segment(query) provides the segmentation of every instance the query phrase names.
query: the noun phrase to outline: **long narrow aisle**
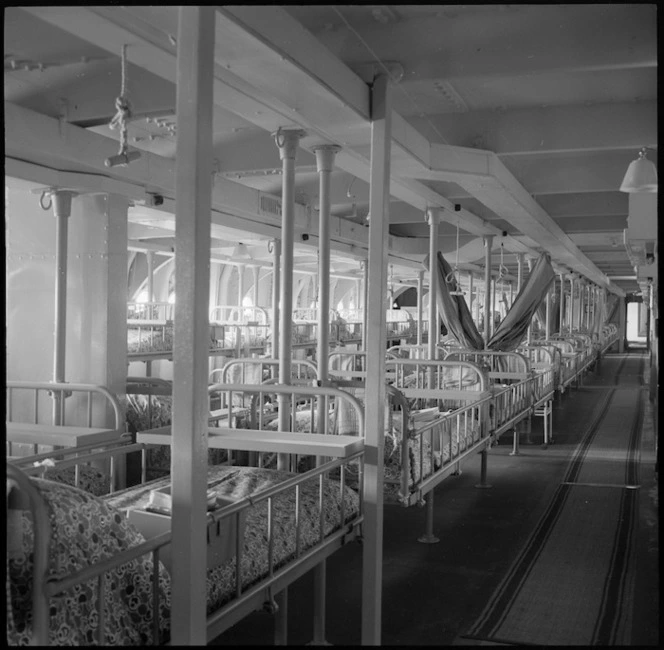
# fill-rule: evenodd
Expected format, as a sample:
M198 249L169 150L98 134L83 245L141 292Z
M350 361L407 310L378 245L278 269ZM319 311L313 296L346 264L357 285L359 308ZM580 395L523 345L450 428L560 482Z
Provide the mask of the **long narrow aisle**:
M585 389L600 388L601 394L591 424L571 458L565 475L548 507L525 546L486 608L465 637L510 644L563 645L630 645L636 562L636 542L639 489L638 455L643 421L644 397L640 382L643 365L643 355L624 356L605 362L612 367L618 362L618 367L610 374L616 385L590 384Z
M622 355L607 354L596 369L585 377L583 384L556 398L554 413L554 443L544 450L541 418L534 418L530 445L522 442L519 456L511 456L512 442L507 436L489 452L488 473L491 489L476 489L480 476L479 455L464 465L460 476L451 476L436 489L434 530L441 542L428 545L416 541L424 529L424 511L419 508L385 507L384 533L382 644L387 645L490 645L502 643L496 639L470 639L466 637L491 602L493 595L509 576L564 484L571 484L564 489L592 511L605 512L631 506L631 515L640 523L635 541L636 559L628 568L637 567L636 578L629 583L636 593L631 635L628 614L623 618L619 633L627 645L658 645L657 512L652 503L654 454L644 460L632 434L637 396L642 395L643 446L653 445L652 421L643 380L646 356L641 352ZM327 641L335 645L356 645L360 643L361 597L361 546L353 542L328 560L327 599ZM312 638L312 579L307 574L289 589L289 644L306 645ZM272 644L273 621L271 615L259 611L217 639L219 645ZM608 483L599 479L593 464L611 466L612 479L624 485L643 483L643 490L620 487L592 487L578 483ZM567 625L553 603L548 603L548 618L561 628ZM601 506L606 495L625 492L627 501L623 506L611 496L612 507ZM625 446L620 460L615 449L608 451L615 439L634 442ZM548 537L551 549L558 553L565 538L557 533L557 538ZM617 431L619 416L626 434L611 437L604 424ZM555 570L542 589L547 594L558 581ZM606 588L625 583L616 577ZM619 479L616 470L620 461L624 470ZM565 559L553 558L562 570ZM597 541L589 540L589 548L594 549Z

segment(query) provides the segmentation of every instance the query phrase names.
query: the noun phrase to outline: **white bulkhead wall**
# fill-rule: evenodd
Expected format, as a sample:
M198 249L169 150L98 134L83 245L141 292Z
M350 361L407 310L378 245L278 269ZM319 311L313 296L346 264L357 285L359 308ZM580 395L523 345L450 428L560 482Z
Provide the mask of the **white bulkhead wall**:
M73 197L68 226L66 342L65 359L65 381L104 385L117 395L124 392L127 373L126 359L127 271L127 198L114 195L98 194ZM53 380L55 299L56 221L52 209L44 210L39 205L39 194L32 193L37 185L6 179L6 270L7 380L49 381ZM95 425L113 424L110 420ZM68 402L67 408L76 407Z

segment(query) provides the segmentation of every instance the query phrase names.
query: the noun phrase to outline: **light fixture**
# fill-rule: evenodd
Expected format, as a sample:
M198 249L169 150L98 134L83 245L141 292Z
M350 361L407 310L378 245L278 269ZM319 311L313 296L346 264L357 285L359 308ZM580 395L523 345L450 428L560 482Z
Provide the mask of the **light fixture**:
M246 245L240 242L234 246L232 255L233 259L252 259L250 254Z
M655 164L646 158L646 149L642 148L639 153L639 158L631 162L628 168L620 187L620 191L628 193L637 193L641 192L652 193L658 193L658 185L657 172Z

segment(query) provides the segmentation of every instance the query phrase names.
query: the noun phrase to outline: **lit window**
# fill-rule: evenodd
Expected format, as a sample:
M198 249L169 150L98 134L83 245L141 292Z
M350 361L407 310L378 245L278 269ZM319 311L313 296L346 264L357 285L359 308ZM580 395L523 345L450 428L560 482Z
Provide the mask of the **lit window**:
M135 302L142 303L147 303L148 301L148 291L146 290L142 290L137 296Z
M172 292L169 294L168 301L169 304L174 304L175 302L175 293L173 292Z

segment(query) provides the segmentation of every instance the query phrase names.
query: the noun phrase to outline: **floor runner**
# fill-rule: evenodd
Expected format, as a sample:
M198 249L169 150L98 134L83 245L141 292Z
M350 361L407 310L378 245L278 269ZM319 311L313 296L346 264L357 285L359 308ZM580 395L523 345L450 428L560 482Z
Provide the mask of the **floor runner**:
M638 511L638 446L642 421L643 394L639 387L614 385L601 397L593 419L582 441L574 453L567 471L551 502L519 556L478 619L463 637L493 643L523 645L629 645L635 562L634 558L635 544L633 539Z

